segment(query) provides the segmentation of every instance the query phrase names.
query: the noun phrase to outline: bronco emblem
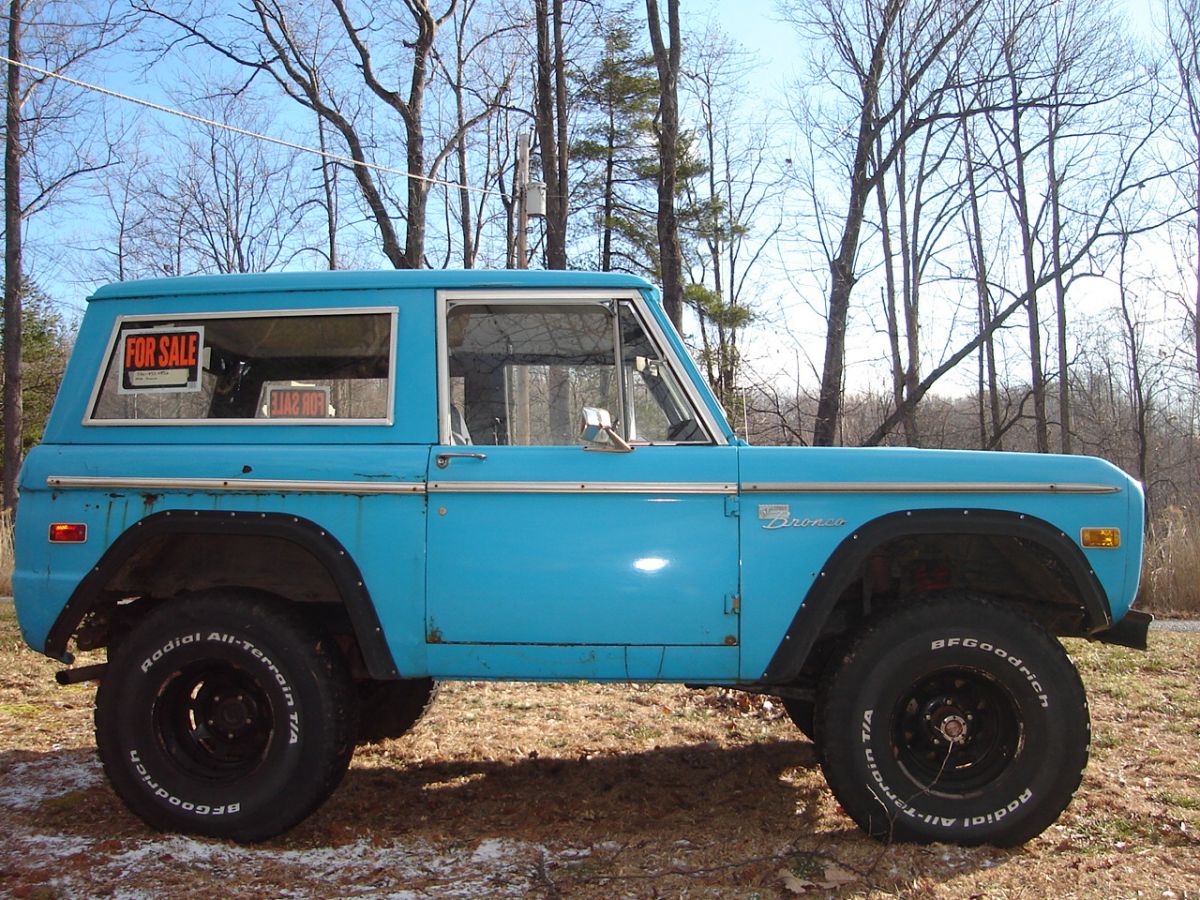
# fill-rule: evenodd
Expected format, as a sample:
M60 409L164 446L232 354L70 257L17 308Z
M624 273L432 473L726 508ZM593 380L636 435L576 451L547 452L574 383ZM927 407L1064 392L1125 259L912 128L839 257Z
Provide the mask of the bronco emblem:
M838 527L847 525L846 520L840 517L824 518L792 518L789 504L760 504L758 508L758 518L765 521L762 527L769 530L774 530L784 528Z

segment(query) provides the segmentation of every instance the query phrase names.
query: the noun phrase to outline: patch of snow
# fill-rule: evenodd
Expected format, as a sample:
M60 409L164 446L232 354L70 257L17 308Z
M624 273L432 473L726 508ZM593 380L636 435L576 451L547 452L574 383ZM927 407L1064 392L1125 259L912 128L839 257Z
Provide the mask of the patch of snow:
M62 859L90 849L95 842L91 839L54 835L13 832L5 836L9 851L13 851L22 856L47 856L53 859Z
M338 896L367 896L400 900L416 900L432 896L470 900L495 897L523 897L536 887L534 873L540 860L568 862L590 851L575 849L556 854L537 844L502 838L485 838L473 849L451 850L421 841L396 841L380 846L366 839L338 847L284 850L233 845L219 841L173 836L126 843L126 848L114 854L95 853L87 882L74 874L55 881L65 893L86 892L97 880L114 885L133 877L144 880L166 867L191 869L199 872L259 871L268 864L296 869L295 889L279 893L279 897L312 897L311 881L319 881L335 888ZM38 852L60 857L92 849L97 841L27 834L22 840ZM115 894L123 900L143 900L146 894L133 891ZM418 890L408 886L415 883L423 885Z
M487 864L497 862L507 856L511 856L513 851L510 844L515 843L501 839L493 838L487 838L480 843L472 855L471 862Z
M101 766L95 758L77 760L66 757L56 756L13 764L0 773L0 806L15 809L27 809L37 807L46 800L94 787L102 783L103 778Z

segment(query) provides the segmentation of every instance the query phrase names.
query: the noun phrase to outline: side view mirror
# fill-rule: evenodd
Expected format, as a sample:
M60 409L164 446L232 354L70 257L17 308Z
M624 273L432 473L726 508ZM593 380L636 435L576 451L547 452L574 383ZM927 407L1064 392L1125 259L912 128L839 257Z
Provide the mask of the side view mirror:
M607 452L631 452L633 448L612 426L610 413L604 408L584 407L581 414L580 439L587 445L585 449Z

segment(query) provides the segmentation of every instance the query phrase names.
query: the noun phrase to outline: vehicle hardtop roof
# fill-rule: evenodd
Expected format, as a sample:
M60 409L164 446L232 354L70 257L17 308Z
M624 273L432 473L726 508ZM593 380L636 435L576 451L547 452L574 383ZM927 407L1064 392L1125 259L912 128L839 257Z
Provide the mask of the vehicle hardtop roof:
M112 283L99 288L87 301L191 295L342 290L421 289L562 288L642 290L653 287L642 278L629 274L562 270L403 270L390 269L367 271L323 271L174 277Z

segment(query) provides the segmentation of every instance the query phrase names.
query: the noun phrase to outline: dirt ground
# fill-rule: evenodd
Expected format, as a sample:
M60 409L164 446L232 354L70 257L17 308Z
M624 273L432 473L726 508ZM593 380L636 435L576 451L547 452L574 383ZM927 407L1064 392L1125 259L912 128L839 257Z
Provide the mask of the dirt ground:
M714 691L693 692L677 687L447 684L429 716L409 737L360 750L342 786L317 814L280 839L252 847L153 833L127 812L108 787L96 760L91 729L92 686L55 687L54 664L23 648L9 607L0 609L0 895L31 898L209 896L232 897L782 897L809 895L983 898L1046 897L1200 897L1200 635L1154 633L1149 654L1070 641L1069 649L1083 670L1093 709L1093 751L1082 789L1060 821L1039 838L1016 850L881 845L860 835L827 791L811 746L772 703Z

